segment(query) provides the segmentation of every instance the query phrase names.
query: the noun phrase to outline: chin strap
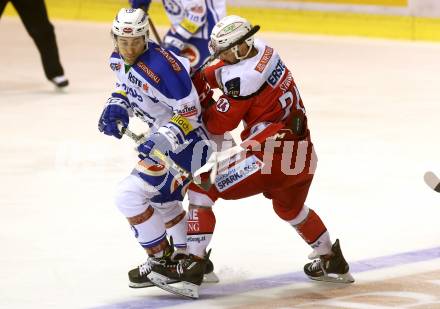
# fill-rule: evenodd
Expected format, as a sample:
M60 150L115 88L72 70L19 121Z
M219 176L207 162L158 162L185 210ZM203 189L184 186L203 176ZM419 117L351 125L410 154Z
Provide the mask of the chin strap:
M253 47L253 45L249 46L247 47L249 47L248 50L245 55L241 56L238 55L239 47L240 46L235 46L230 50L232 50L234 54L236 59L238 60L242 60L246 58L250 53Z

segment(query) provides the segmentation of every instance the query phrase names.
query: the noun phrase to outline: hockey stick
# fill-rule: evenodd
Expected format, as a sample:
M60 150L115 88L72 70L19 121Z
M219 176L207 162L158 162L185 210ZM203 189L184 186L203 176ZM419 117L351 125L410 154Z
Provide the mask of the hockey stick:
M218 58L220 54L228 50L237 45L241 44L247 40L249 38L255 34L260 30L260 26L259 25L255 25L255 26L251 28L251 30L242 37L236 41L225 47L217 51L212 55L209 56L203 64L194 71L191 74L191 76L195 75L198 72L202 70L208 66L211 62Z
M148 14L148 16L150 27L156 40L159 45L162 45L162 41L154 24L150 16Z
M440 193L440 180L433 172L429 171L424 174L424 180L427 185L435 191Z
M139 8L143 9L146 14L148 18L149 24L155 38L157 43L160 45L162 45L162 41L153 22L149 14L148 15L149 5L147 6L142 6Z
M193 175L188 171L176 163L168 156L156 149L152 151L152 155L160 160L183 176L193 182L198 186L207 192L211 186L213 182L207 181L209 182L198 181L202 178L198 178L194 179ZM139 145L143 143L147 140L148 136L144 134L140 135L136 134L126 127L123 126L122 122L118 121L117 126L120 133L129 137ZM194 174L200 175L197 170Z

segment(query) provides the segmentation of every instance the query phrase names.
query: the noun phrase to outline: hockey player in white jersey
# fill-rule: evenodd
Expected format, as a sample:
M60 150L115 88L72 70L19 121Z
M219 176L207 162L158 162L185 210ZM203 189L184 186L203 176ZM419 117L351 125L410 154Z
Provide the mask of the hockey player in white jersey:
M226 0L162 0L166 13L172 25L163 39L163 47L173 52L177 55L181 55L187 57L190 61L192 67L196 68L203 64L210 55L208 47L209 39L213 28L218 21L226 15ZM143 8L147 10L152 0L129 0L133 8Z
M150 134L147 140L138 147L141 159L129 176L120 182L117 190L116 203L118 208L127 219L139 243L146 251L149 257L147 262L129 272L130 287L141 287L152 286L147 277L153 261L164 260L169 263L176 261L176 256L185 252L186 242L187 217L181 203L190 182L168 166L158 158L157 153L166 155L183 168L190 172L200 167L205 162L210 150L208 137L201 123L201 110L198 95L189 75L189 63L187 59L175 56L149 40L149 32L148 17L142 9L121 9L113 22L111 31L116 49L110 57L110 66L117 78L116 88L107 102L99 120L99 130L105 134L118 138L122 138L121 127L127 128L130 117L135 116L144 121L150 127ZM169 243L167 236L173 237L175 250Z

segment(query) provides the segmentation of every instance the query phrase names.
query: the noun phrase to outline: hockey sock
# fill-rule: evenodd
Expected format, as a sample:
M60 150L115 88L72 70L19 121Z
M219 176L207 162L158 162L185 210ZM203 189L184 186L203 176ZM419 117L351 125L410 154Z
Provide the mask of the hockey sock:
M210 242L215 228L216 219L211 207L201 207L193 205L190 205L189 209L188 218L188 238L187 236L188 253L198 256L203 258L205 254L206 249Z
M316 255L325 255L331 253L331 249L332 245L331 243L329 234L324 224L318 215L311 209L304 205L297 217L292 220L288 221L296 230L301 237L313 248Z
M153 256L160 257L163 255L163 251L169 246L166 236L165 226L160 216L157 211L156 212L152 206L148 206L143 212L135 216L127 218L132 227L138 242L146 251L149 256Z

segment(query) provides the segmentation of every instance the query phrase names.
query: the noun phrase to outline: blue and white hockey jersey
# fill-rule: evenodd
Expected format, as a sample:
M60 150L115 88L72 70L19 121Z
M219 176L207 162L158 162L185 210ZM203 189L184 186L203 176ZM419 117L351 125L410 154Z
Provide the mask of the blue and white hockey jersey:
M188 171L193 171L205 163L207 154L201 157L199 153L200 141L209 145L208 136L202 125L200 105L198 95L189 75L189 60L179 57L164 49L149 40L147 49L132 66L126 65L123 59L117 52L113 52L110 58L110 66L117 78L116 88L111 97L118 99L118 104L122 104L127 108L129 115L138 117L150 127L150 134L158 132L177 146L187 141L191 142L183 149L178 152L169 154L172 160ZM153 172L141 162L135 167L140 177L153 186L160 184L157 188L159 195L151 201L160 202L183 199L184 191L182 184L176 186L175 178L166 173ZM170 125L178 128L177 136L168 133ZM113 104L111 98L107 104ZM175 140L170 140L170 134Z
M210 54L208 48L209 39L213 28L218 21L226 15L226 0L162 0L166 13L171 23L171 33L177 33L182 40L181 43L185 46L181 50L180 55L187 57L191 61L191 66L196 68L203 64L205 60ZM164 44L170 43L174 41L173 35L164 37Z
M189 64L187 59L176 56L162 48L150 40L148 46L148 50L144 52L132 66L126 66L121 56L117 53L113 52L110 58L110 67L115 72L117 79L116 86L116 90L112 93L112 97L122 98L126 103L130 116L135 116L147 123L153 133L169 121L174 114L179 114L188 119L194 129L201 125L201 120L200 116L201 110L197 92L188 73L189 71Z

